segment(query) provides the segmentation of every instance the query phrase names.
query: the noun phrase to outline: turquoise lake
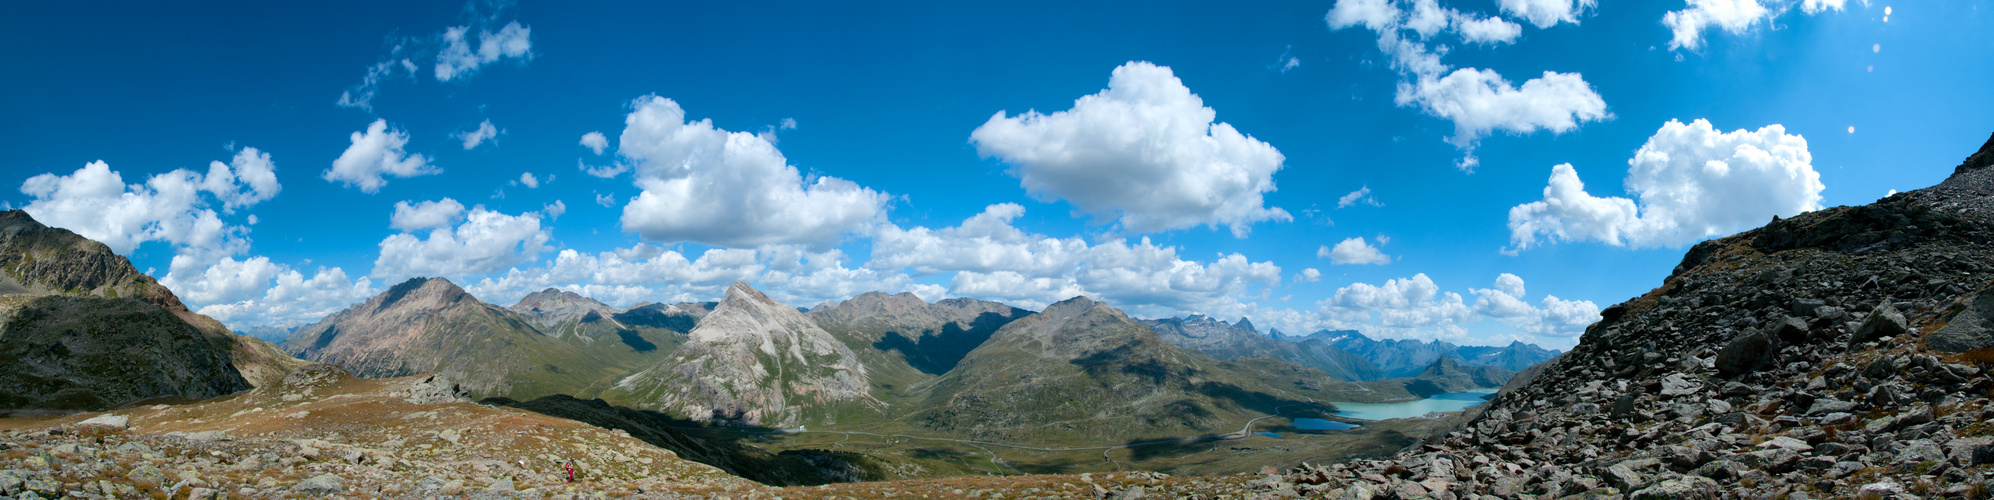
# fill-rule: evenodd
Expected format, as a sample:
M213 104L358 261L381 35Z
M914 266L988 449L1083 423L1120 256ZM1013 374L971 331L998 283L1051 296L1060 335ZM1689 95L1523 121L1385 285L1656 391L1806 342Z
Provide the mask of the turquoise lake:
M1363 420L1378 420L1416 417L1435 412L1447 412L1463 410L1485 402L1485 397L1496 392L1495 388L1465 392L1445 393L1421 400L1395 403L1372 403L1332 402L1338 409L1337 416Z

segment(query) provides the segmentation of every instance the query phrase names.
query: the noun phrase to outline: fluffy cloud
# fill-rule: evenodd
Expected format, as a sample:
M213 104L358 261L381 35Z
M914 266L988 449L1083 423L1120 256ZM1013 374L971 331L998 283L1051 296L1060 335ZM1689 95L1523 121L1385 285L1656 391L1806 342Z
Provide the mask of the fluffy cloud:
M1823 189L1803 136L1786 134L1782 125L1769 125L1756 131L1738 130L1727 133L1716 130L1708 121L1700 119L1688 124L1670 120L1630 158L1626 187L1637 199L1589 195L1570 164L1555 166L1543 199L1510 209L1511 253L1536 245L1540 236L1550 241L1597 241L1616 246L1647 247L1677 246L1753 227L1774 216L1788 216L1819 209Z
M871 267L882 269L913 268L917 273L931 274L949 271L966 271L984 273L999 271L1014 271L1037 277L1058 276L1073 268L1090 247L1080 238L1061 239L1028 234L1010 225L1011 221L1025 213L1024 207L1009 202L990 206L957 226L937 230L921 227L902 229L894 225L885 225L872 237Z
M1451 28L1465 41L1472 43L1513 43L1521 33L1521 25L1497 18L1476 16L1440 6L1436 0L1414 0L1411 11L1403 20L1404 27L1418 33L1422 39L1431 38Z
M796 246L773 246L760 250L772 269L762 276L759 283L769 289L772 296L786 303L806 306L827 301L842 300L871 291L900 292L912 292L929 302L949 297L945 288L935 285L916 284L905 274L863 267L849 268L844 265L848 259L842 252L834 249L826 252L815 253Z
M1762 21L1768 22L1784 14L1795 5L1790 2L1747 0L1687 0L1684 9L1665 13L1662 22L1673 33L1669 45L1672 50L1686 48L1694 51L1704 45L1703 33L1714 27L1735 35L1741 35L1749 32ZM1840 11L1844 9L1845 0L1803 0L1797 4L1803 13L1811 15L1831 10Z
M404 232L414 232L427 229L443 228L454 224L460 219L466 207L456 200L447 197L437 201L423 201L412 204L406 201L400 201L395 204L395 209L391 216L391 227Z
M1458 167L1471 172L1479 162L1472 152L1480 139L1498 130L1522 135L1542 131L1564 133L1587 121L1599 121L1610 117L1603 99L1580 74L1548 71L1517 86L1491 69L1454 68L1439 61L1446 48L1434 49L1431 38L1450 31L1470 43L1512 42L1521 32L1520 26L1498 19L1480 17L1439 6L1435 0L1416 0L1396 3L1386 0L1339 0L1324 18L1332 30L1361 26L1378 34L1378 45L1403 77L1394 95L1399 106L1420 108L1426 114L1454 122L1455 134L1447 140L1466 153ZM1564 21L1575 22L1579 12L1593 4L1590 0L1505 0L1502 6L1505 12L1526 18L1541 29ZM1397 5L1410 3L1410 13Z
M1715 26L1736 35L1747 32L1755 24L1776 14L1774 10L1768 8L1757 0L1688 0L1685 10L1666 12L1661 22L1674 33L1669 45L1673 49L1680 48L1697 49L1702 43L1701 33L1708 27Z
M1470 322L1477 318L1475 312L1465 304L1462 295L1451 292L1440 293L1438 286L1423 273L1412 277L1387 280L1384 284L1353 283L1338 290L1329 298L1318 303L1319 309L1323 314L1335 320L1349 322L1366 322L1374 320L1386 327L1408 331L1425 328L1442 338L1455 338L1465 333L1458 325Z
M504 58L527 59L531 57L530 29L514 21L507 24L496 32L480 28L474 41L468 36L470 26L448 27L442 36L443 47L436 56L435 76L440 81L447 81L472 74L480 67Z
M366 130L352 133L350 138L351 144L332 164L331 168L322 172L322 178L330 182L338 182L357 187L364 192L375 193L386 184L385 175L403 178L441 173L441 169L431 164L425 155L407 153L404 148L410 138L405 131L389 129L385 119L377 119L368 126Z
M379 293L368 278L350 279L340 268L318 269L309 279L296 270L285 268L275 274L273 286L267 278L256 283L269 288L253 298L235 302L214 303L196 308L197 312L214 318L238 330L249 326L268 325L291 327L316 321L328 315L365 300Z
M504 132L497 128L488 120L483 120L475 130L462 131L452 135L462 141L465 150L471 150Z
M1318 258L1330 258L1333 265L1382 265L1389 264L1392 258L1367 242L1361 237L1354 237L1343 240L1333 247L1323 246L1319 248L1317 254Z
M209 192L223 202L225 212L231 212L236 208L254 205L272 198L278 194L282 188L275 175L275 165L269 154L252 147L239 150L227 165L219 161L211 162L207 175L201 179L200 189Z
M720 246L751 247L767 244L804 244L822 248L836 244L844 234L864 232L882 218L891 197L840 178L818 175L806 181L776 148L772 136L716 129L710 120L687 121L685 111L673 100L655 96L636 99L619 142L619 153L633 162L638 171L636 185L643 190L625 206L621 221L623 229L657 242L692 241Z
M1538 335L1556 337L1570 337L1583 333L1584 328L1599 320L1600 308L1591 301L1575 300L1564 300L1548 294L1535 307L1521 299L1525 294L1524 280L1512 274L1504 273L1499 275L1493 288L1472 290L1478 297L1473 308L1475 312L1508 324L1523 332Z
M1370 195L1371 191L1368 186L1364 186L1360 190L1354 191L1343 196L1338 199L1337 209L1346 208L1361 203L1373 206L1383 207L1383 205Z
M531 189L538 188L541 183L541 181L530 172L523 172L517 181L518 184L524 185Z
M1270 262L1253 262L1239 254L1221 255L1209 263L1186 260L1178 255L1176 247L1157 246L1146 238L1134 243L1117 239L1090 246L1079 238L1054 238L1022 232L1009 224L1024 211L1016 204L998 204L964 221L960 226L940 229L883 227L875 237L869 268L887 270L910 268L921 274L954 272L948 292L954 295L1005 300L1032 307L1087 294L1120 306L1142 308L1163 314L1179 312L1211 312L1215 308L1237 304L1236 298L1280 284L1281 269Z
M1803 12L1809 14L1813 14L1828 10L1834 10L1839 11L1844 9L1845 5L1845 0L1803 0L1801 4ZM1886 12L1885 16L1889 16L1889 12Z
M1382 284L1354 283L1338 290L1330 298L1319 301L1315 319L1275 315L1287 323L1336 328L1353 328L1365 330L1367 334L1407 338L1458 339L1466 335L1465 325L1491 319L1512 327L1522 333L1546 337L1567 338L1577 335L1598 319L1599 307L1590 301L1566 300L1547 295L1534 306L1524 300L1524 280L1512 274L1504 273L1497 277L1492 288L1470 290L1477 298L1470 306L1460 294L1443 291L1425 274L1389 280Z
M1545 71L1541 77L1528 80L1519 88L1490 69L1462 68L1442 76L1421 73L1413 82L1400 84L1395 98L1400 105L1420 107L1429 114L1452 121L1456 132L1448 141L1463 149L1470 149L1479 139L1499 130L1522 135L1540 130L1561 133L1575 129L1580 122L1602 120L1608 116L1605 102L1579 74Z
M757 257L757 251L748 249L708 249L694 261L677 252L646 244L640 244L630 248L591 254L564 248L545 266L507 269L505 273L484 278L465 287L482 299L496 303L511 303L529 293L551 287L563 288L616 305L628 306L640 301L671 302L696 299L692 292L715 292L735 281L755 281L767 267Z
M1586 10L1596 6L1596 0L1499 0L1499 7L1504 14L1527 20L1538 28L1549 28L1563 22L1578 24L1578 16Z
M515 216L476 207L464 213L463 223L454 226L429 226L435 214L447 212L454 200L445 199L441 205L410 206L399 203L391 223L398 227L433 227L426 240L408 232L389 236L379 243L380 253L370 276L390 281L419 276L457 277L498 271L533 260L540 253L551 250L546 244L552 237L541 225L541 214L530 212ZM407 213L402 210L405 205L411 208Z
M1297 277L1297 282L1316 282L1320 281L1322 274L1320 271L1314 268L1305 268Z
M593 131L583 135L580 140L580 145L591 149L595 154L599 155L603 154L608 145L606 137L601 132Z
M1130 62L1113 70L1107 90L1077 99L1072 109L1044 115L1033 110L1014 117L1000 111L970 134L979 154L1004 160L1029 192L1042 200L1064 199L1082 211L1108 219L1118 219L1123 227L1134 232L1154 232L1198 226L1228 226L1235 236L1245 237L1255 222L1292 220L1285 210L1264 206L1263 194L1275 190L1272 174L1281 168L1285 157L1271 145L1240 133L1229 124L1214 122L1215 114L1167 68L1144 62Z
M566 248L544 266L511 269L501 275L487 277L465 287L484 300L510 304L529 293L551 287L562 288L624 308L641 301L666 302L711 300L733 281L751 282L783 303L806 306L829 300L842 300L870 291L913 292L929 301L948 297L941 286L919 284L900 272L846 266L848 258L840 251L813 252L801 245L769 245L754 249L709 249L692 261L678 252L644 243L630 248L590 255Z
M120 254L129 255L137 246L148 241L165 241L181 250L228 256L246 248L241 236L247 229L222 222L204 192L228 211L266 201L281 191L270 156L254 148L244 148L227 164L212 162L206 175L181 169L149 177L144 184L126 185L121 175L102 161L92 162L66 176L47 173L28 178L19 189L32 199L22 209L46 225L64 228L105 244Z
M283 271L282 267L261 256L238 261L231 257L225 257L202 270L199 256L184 254L175 257L172 261L169 274L161 283L174 291L176 295L196 304L209 304L238 302L255 297L268 289L270 281Z

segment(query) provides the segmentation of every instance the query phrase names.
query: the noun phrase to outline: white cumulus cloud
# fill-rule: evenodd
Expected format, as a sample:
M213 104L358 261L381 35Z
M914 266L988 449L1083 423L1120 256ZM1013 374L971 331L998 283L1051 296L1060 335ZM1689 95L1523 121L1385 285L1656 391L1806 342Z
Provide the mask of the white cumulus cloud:
M1581 122L1603 120L1609 116L1604 101L1579 74L1545 71L1541 77L1528 80L1519 88L1490 69L1462 68L1442 76L1421 74L1412 82L1400 84L1395 98L1399 104L1419 107L1431 115L1453 121L1456 133L1448 141L1463 149L1471 149L1479 139L1497 131L1526 134L1540 130L1561 133L1576 129Z
M364 130L352 133L350 137L351 145L320 176L329 182L338 182L357 187L363 192L375 193L387 183L383 175L403 178L441 173L441 169L432 164L424 155L407 153L405 147L409 139L405 131L390 129L385 119L377 119Z
M1006 203L991 206L955 227L903 229L887 224L874 236L871 260L866 267L883 270L909 269L921 274L955 273L950 279L949 294L1008 301L1031 308L1080 295L1090 295L1115 305L1165 315L1187 312L1210 312L1239 305L1238 299L1281 283L1282 269L1270 262L1254 262L1239 254L1223 254L1208 262L1185 259L1175 247L1159 246L1144 238L1135 243L1118 239L1091 245L1079 238L1055 238L1023 232L1009 223L1024 212L1020 205Z
M1154 232L1198 226L1227 226L1235 236L1244 237L1256 222L1293 220L1284 209L1264 206L1263 194L1275 190L1272 175L1283 166L1284 156L1271 145L1243 134L1227 123L1213 121L1216 115L1167 68L1146 62L1129 62L1113 70L1107 90L1077 99L1072 109L1045 114L1031 111L1012 117L1000 111L970 134L979 154L1004 160L1029 193L1043 200L1064 199L1086 213L1118 222L1126 229L1137 232Z
M389 236L379 243L380 252L370 276L391 281L421 276L461 277L498 271L534 260L539 253L551 250L546 244L552 236L541 224L541 214L532 212L516 215L508 215L477 206L464 213L462 223L455 226L435 226L425 238L406 232ZM404 218L403 205L398 203L396 217L391 218L392 225L416 228L430 223L430 214L414 215L422 211L447 212L454 200L445 199L443 205L413 206Z
M368 278L350 279L341 268L320 268L309 278L299 271L279 265L280 270L273 278L259 283L267 288L247 299L238 301L213 303L196 308L197 312L214 318L234 329L263 325L292 327L317 321L328 315L365 300L379 293ZM257 266L244 266L253 270Z
M1440 61L1449 48L1435 45L1437 36L1451 32L1472 43L1513 43L1521 32L1521 26L1500 19L1483 17L1440 6L1436 0L1413 0L1397 3L1385 0L1339 0L1324 18L1332 30L1361 26L1378 34L1378 48L1387 55L1402 77L1394 96L1399 106L1417 108L1429 115L1453 122L1456 133L1446 139L1466 154L1457 166L1470 173L1480 163L1473 153L1480 139L1498 131L1523 135L1541 131L1556 133L1571 131L1583 122L1610 119L1603 97L1578 73L1544 71L1541 76L1516 84L1490 69L1452 67ZM1592 5L1591 1L1524 0L1503 2L1503 11L1529 20L1540 28L1567 21L1576 23L1579 12Z
M1347 194L1338 199L1337 208L1346 208L1360 203L1379 207L1383 207L1382 203L1378 202L1371 194L1371 190L1366 185L1358 190Z
M1479 314L1513 326L1519 331L1536 335L1555 337L1569 337L1583 333L1584 328L1599 320L1600 308L1591 301L1562 299L1548 294L1535 307L1523 300L1525 293L1524 281L1516 275L1504 273L1499 275L1493 288L1471 290L1478 296L1473 308Z
M653 241L669 243L687 241L734 247L753 247L765 244L805 244L821 248L836 244L846 233L862 233L882 219L890 196L837 177L816 176L806 180L786 159L768 136L717 129L710 120L688 121L684 110L673 100L655 96L636 99L619 142L619 153L633 162L638 171L636 185L643 190L625 206L621 221L623 229Z
M1570 164L1555 166L1542 200L1513 207L1509 215L1512 253L1539 244L1539 236L1548 241L1597 241L1615 246L1648 247L1679 246L1761 225L1772 216L1788 216L1819 209L1823 189L1803 136L1787 134L1777 123L1752 131L1742 129L1726 133L1715 129L1708 121L1699 119L1687 124L1671 119L1630 158L1625 186L1635 199L1589 195Z
M1669 44L1671 49L1681 48L1696 49L1702 44L1702 32L1709 27L1717 27L1734 34L1743 34L1759 21L1771 18L1777 12L1754 0L1688 0L1685 10L1666 12L1661 22L1672 31L1673 36Z
M448 27L442 35L443 46L437 55L435 73L437 80L447 81L474 73L480 67L506 58L527 59L531 57L530 29L514 21L507 24L496 32L480 28L474 40L469 33L470 26Z
M1319 248L1317 254L1318 258L1330 258L1333 265L1382 265L1389 264L1392 258L1367 242L1361 237L1346 238L1333 247L1323 246Z
M398 201L391 216L391 228L406 232L411 232L452 226L461 219L466 207L456 200L447 197L437 201L423 201L412 204L406 201Z
M206 175L182 168L151 176L142 184L125 184L121 174L102 161L92 162L67 175L45 173L28 178L19 189L31 199L22 209L46 225L68 229L90 239L105 243L118 253L128 255L142 243L155 240L172 244L181 252L196 252L217 257L233 254L247 248L242 236L248 229L223 222L212 205L219 204L225 212L271 199L281 190L269 155L254 148L244 148L227 164L212 162Z
M463 141L463 149L471 150L501 134L504 130L496 128L489 120L484 120L473 130L456 132L453 136Z
M1562 22L1579 24L1578 18L1586 10L1596 7L1596 0L1499 0L1500 10L1505 14L1526 20L1538 28L1550 28Z
M580 140L580 145L591 149L595 154L599 155L603 154L608 145L606 137L600 131L593 131L583 135Z

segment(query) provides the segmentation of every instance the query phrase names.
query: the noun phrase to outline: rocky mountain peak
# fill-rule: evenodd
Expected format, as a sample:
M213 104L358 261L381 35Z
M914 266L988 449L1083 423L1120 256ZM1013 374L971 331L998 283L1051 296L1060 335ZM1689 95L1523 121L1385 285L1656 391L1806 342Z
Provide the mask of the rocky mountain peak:
M757 304L763 306L774 306L794 310L769 297L764 293L744 282L736 281L727 288L720 303L716 308L729 306L740 307L751 304Z
M428 278L416 277L396 285L377 297L374 306L375 311L382 311L392 308L413 308L436 309L456 304L468 298L475 301L466 291L443 277Z
M1084 314L1105 305L1086 296L1082 295L1073 297L1047 306L1040 314L1048 317L1062 319ZM1122 312L1108 307L1118 315Z
M1255 326L1251 323L1249 318L1242 317L1239 321L1233 324L1234 328L1242 329L1246 331L1258 334L1259 332Z
M805 421L805 411L843 403L876 403L867 392L869 385L867 371L851 350L801 312L776 301L745 283L737 282L729 287L722 301L688 333L689 340L672 357L652 367L619 380L610 393L641 406L666 411L692 419L743 425L793 426Z
M517 310L524 308L553 309L557 308L578 306L593 309L614 309L596 300L570 291L551 287L541 291L530 293L510 308Z

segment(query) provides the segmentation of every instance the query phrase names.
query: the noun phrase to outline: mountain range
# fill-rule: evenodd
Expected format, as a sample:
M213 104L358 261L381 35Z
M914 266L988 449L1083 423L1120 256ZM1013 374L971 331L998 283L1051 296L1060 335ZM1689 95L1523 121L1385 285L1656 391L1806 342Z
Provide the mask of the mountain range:
M1275 331L1264 334L1259 333L1246 317L1233 324L1199 314L1184 317L1139 321L1153 330L1165 341L1177 346L1198 351L1222 360L1258 356L1266 356L1317 369L1341 380L1360 382L1416 377L1443 356L1467 366L1491 366L1514 372L1551 359L1560 353L1516 341L1506 346L1461 346L1442 341L1407 339L1374 340L1355 330L1321 330L1305 336L1287 336Z

